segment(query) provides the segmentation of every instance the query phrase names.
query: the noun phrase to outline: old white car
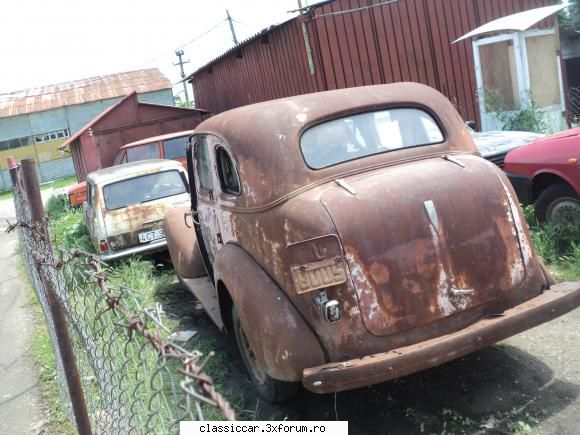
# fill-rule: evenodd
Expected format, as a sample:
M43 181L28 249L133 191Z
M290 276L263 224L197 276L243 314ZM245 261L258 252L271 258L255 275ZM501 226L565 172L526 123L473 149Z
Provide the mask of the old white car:
M87 178L88 195L83 207L85 219L94 246L101 259L107 261L138 254L150 253L165 250L167 245L161 224L166 211L174 207L189 206L189 187L186 173L181 164L175 161L157 159L142 161L103 169L89 174Z

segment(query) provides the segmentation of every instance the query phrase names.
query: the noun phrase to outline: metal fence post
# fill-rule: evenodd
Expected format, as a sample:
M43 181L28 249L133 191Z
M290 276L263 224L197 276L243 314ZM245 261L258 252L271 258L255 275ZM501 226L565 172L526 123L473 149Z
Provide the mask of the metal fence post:
M54 324L59 349L66 378L77 429L80 435L91 435L91 427L79 373L72 343L68 330L65 314L63 308L59 302L52 284L45 274L40 273ZM41 225L46 236L46 242L47 250L52 254L52 250L48 233L48 229L43 220L45 214L34 160L26 159L21 161L24 185L29 204L32 223Z

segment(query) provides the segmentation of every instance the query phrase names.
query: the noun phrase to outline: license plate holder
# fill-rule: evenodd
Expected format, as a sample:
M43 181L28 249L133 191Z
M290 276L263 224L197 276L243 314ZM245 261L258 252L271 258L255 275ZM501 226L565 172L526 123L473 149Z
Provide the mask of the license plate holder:
M144 243L148 243L165 238L164 234L163 229L157 229L155 230L143 232L138 234L139 242L143 244Z
M347 279L346 265L341 257L295 266L291 270L296 290L299 294L345 283Z

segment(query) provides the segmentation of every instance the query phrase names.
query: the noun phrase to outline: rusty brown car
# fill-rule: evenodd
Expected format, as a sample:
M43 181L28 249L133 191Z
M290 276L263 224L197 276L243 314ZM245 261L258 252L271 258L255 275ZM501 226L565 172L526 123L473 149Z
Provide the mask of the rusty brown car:
M299 384L316 393L337 392L393 379L450 361L552 319L580 306L580 283L555 283L536 255L524 218L510 183L498 167L480 157L457 111L443 95L424 85L407 83L347 89L299 96L233 109L200 123L191 139L188 167L192 196L192 210L176 209L166 215L164 226L173 263L182 283L194 293L219 328L234 333L250 377L260 393L271 402L291 397Z

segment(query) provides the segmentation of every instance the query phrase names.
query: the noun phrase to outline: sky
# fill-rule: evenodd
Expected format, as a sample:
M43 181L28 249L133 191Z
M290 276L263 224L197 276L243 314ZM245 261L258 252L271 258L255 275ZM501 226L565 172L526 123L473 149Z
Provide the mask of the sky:
M298 0L167 0L161 1L139 0L2 0L0 7L0 93L8 92L105 74L157 67L175 84L174 93L182 92L178 67L172 64L178 61L174 51L181 46L189 63L185 65L186 75L233 46L229 25L225 20L227 8L234 22L235 32L240 42L270 25L284 21L294 16L286 12L298 8ZM312 0L302 4L318 3Z

